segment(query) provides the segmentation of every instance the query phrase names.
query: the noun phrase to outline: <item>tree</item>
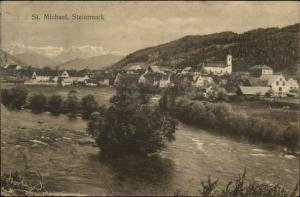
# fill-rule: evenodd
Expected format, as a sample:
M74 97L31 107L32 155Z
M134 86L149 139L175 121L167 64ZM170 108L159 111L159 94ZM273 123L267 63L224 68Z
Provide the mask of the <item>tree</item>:
M36 94L30 97L29 100L29 105L33 113L34 112L39 113L44 111L46 108L47 100L46 96L41 93L40 94Z
M63 107L63 100L61 96L59 95L53 95L49 98L48 105L49 111L54 115L59 115L59 114L61 111Z
M77 96L74 94L69 94L67 98L64 103L64 108L66 113L68 113L68 116L71 118L75 118L77 115L79 107L79 102Z
M97 111L99 106L98 105L98 104L93 95L87 95L82 98L80 103L82 111L82 118L85 119L89 119L89 118L91 114L92 113Z
M88 132L96 138L96 141L103 154L108 155L106 154L120 153L118 154L127 153L145 155L156 153L166 147L166 143L175 140L175 136L174 136L177 124L176 120L172 118L167 114L160 111L158 107L151 108L149 105L145 104L139 99L139 95L133 94L126 92L120 92L118 91L116 95L111 98L111 106L103 112L103 116L93 114L89 123Z
M9 106L11 104L12 100L12 95L10 90L8 89L2 89L1 92L1 103L6 106Z
M11 100L10 107L13 109L20 110L22 106L26 103L27 95L28 93L26 88L17 86L18 87L15 87L10 90L11 96Z

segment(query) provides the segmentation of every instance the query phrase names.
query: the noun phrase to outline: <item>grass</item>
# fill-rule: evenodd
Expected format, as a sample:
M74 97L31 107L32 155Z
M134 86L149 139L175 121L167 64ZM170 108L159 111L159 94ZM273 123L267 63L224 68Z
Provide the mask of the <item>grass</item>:
M34 173L16 171L14 172L5 173L1 174L1 196L24 196L47 195L47 191L44 185L43 178L38 172ZM26 177L26 174L34 178L34 183L31 181L26 180L25 175Z

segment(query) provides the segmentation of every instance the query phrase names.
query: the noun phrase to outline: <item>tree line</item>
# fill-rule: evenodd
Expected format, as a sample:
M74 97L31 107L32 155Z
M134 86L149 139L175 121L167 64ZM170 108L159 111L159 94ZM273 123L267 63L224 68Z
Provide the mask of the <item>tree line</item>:
M249 116L245 113L234 111L231 106L225 103L212 103L208 102L194 101L184 98L177 98L173 95L165 95L161 99L159 104L162 109L169 112L173 116L185 123L208 129L213 129L214 131L235 136L244 137L254 142L260 142L285 146L293 150L297 150L299 144L298 143L299 135L297 127L292 125L286 126L282 125L278 125L275 121L271 120L262 119L258 117L253 117Z
M24 108L31 109L35 113L39 113L49 111L52 115L67 114L69 117L74 118L81 113L82 119L89 119L91 113L97 111L101 108L95 99L93 95L87 95L79 99L74 92L69 92L68 96L64 99L61 95L55 94L48 97L42 93L35 93L28 98L28 92L26 88L22 87L16 87L9 89L1 89L1 103L10 109L17 110Z

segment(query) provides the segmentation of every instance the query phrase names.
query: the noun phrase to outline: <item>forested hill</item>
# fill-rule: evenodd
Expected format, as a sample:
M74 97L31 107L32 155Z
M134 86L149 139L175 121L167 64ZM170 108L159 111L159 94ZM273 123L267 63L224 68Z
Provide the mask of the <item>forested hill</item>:
M281 28L260 28L239 34L232 32L225 32L206 35L200 35L186 36L180 39L164 44L140 50L129 55L117 63L113 65L113 68L121 68L130 63L142 62L147 64L156 62L155 63L160 66L171 67L182 67L196 65L200 62L207 60L224 60L229 48L233 55L234 71L246 70L250 67L256 64L265 64L269 65L275 69L275 71L288 71L291 73L295 71L299 65L298 54L299 27L300 23L288 26Z

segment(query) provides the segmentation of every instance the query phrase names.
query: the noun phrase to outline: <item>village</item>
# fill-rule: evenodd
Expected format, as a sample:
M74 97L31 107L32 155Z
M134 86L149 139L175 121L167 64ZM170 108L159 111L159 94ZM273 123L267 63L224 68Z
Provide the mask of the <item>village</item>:
M88 87L96 87L125 85L128 86L141 84L152 87L159 90L171 87L192 88L205 97L216 94L220 92L228 96L239 94L250 97L252 96L261 97L298 97L299 85L297 80L290 77L285 76L281 73L274 73L273 69L267 65L252 65L248 71L240 72L233 72L233 56L229 51L224 61L208 61L202 62L197 65L174 69L158 66L154 63L147 65L140 63L132 63L125 66L121 69L109 69L96 72L88 69L84 69L79 71L73 70L61 70L45 69L33 71L31 78L23 80L16 76L13 81L27 85L39 85L69 87L67 86ZM6 65L3 69L8 73L17 73L23 68L19 65Z

